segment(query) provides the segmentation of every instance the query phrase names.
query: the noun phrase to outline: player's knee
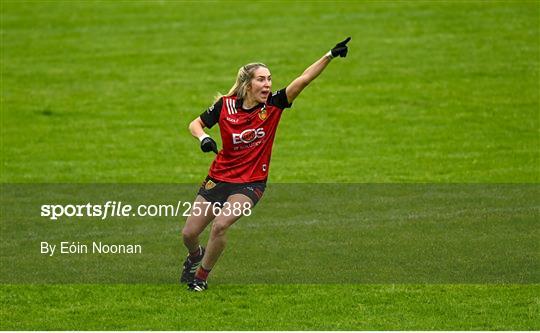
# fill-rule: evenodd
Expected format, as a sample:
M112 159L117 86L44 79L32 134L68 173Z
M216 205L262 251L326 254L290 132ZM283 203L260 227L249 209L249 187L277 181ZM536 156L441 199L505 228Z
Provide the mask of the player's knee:
M196 238L197 238L198 235L192 230L190 228L184 227L182 230L182 235L184 240L192 240Z
M217 236L220 236L225 234L229 226L227 225L229 224L222 220L215 220L212 226L212 233Z

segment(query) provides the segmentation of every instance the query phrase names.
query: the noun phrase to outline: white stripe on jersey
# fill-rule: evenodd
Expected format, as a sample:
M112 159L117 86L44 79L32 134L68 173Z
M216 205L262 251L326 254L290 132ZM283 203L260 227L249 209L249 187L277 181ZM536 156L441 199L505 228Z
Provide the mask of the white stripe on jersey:
M235 101L232 99L226 99L226 103L229 115L236 114L237 112L235 108Z
M236 114L237 112L236 108L235 107L235 101L231 99L230 102L231 104L232 114Z

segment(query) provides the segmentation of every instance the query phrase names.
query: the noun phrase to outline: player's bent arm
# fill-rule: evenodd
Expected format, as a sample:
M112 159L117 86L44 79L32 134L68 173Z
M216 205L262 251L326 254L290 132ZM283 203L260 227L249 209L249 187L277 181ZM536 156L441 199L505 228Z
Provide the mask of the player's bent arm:
M218 150L216 142L207 134L202 129L207 126L205 124L200 117L198 117L190 123L189 128L190 133L195 137L199 139L200 143L201 150L206 153L212 151L218 155Z
M189 130L193 137L198 138L198 139L206 135L206 134L203 129L205 126L204 122L202 121L200 117L197 117L196 119L192 121L189 125Z
M286 89L286 94L288 102L292 103L296 97L300 94L303 89L311 83L314 79L320 75L320 74L326 67L330 63L331 57L325 55L306 69L303 74L298 77L289 84Z

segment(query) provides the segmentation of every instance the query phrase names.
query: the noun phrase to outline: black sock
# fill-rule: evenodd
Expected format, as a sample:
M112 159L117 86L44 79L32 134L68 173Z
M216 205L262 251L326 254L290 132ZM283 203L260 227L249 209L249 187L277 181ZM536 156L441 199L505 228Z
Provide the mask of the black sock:
M191 258L195 258L201 255L202 253L202 249L200 245L199 245L196 251L192 252L189 253L189 257Z

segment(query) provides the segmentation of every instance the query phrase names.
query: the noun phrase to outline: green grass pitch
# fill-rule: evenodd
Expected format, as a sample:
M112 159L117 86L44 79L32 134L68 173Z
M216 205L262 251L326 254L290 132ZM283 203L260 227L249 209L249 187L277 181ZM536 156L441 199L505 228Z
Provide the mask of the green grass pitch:
M214 94L229 90L239 66L258 60L271 67L275 90L286 85L338 41L352 35L348 58L334 60L323 74L285 111L275 142L269 184L303 183L468 184L537 184L540 179L540 31L539 1L341 2L200 2L166 1L155 2L19 1L1 0L1 183L26 183L199 183L206 174L212 157L201 153L186 125L211 104ZM252 228L272 205L272 193L267 193L254 217L242 221L230 231L232 244L217 267L209 292L194 295L175 284L60 284L3 283L0 287L0 329L7 330L267 330L536 330L540 329L538 257L538 199L523 202L523 210L489 211L486 216L501 217L500 232L520 236L511 252L523 251L525 279L508 283L487 282L489 276L480 274L477 283L361 283L357 281L310 283L278 280L281 262L275 252L267 256L256 244L271 244L276 234L286 238L288 229L303 222L295 207L285 207L282 223L256 230ZM437 228L436 214L409 230L420 234ZM314 245L322 263L332 259L323 249L342 244L325 240ZM180 223L168 226L166 238L174 239L180 262ZM309 226L289 243L281 241L286 250L295 251L294 240L306 240ZM386 213L405 214L407 207L403 205L392 210L373 211L387 219ZM311 261L296 260L299 272L310 272ZM325 276L332 276L336 267L316 267ZM456 215L455 225L467 225L469 216ZM10 242L2 236L2 263ZM269 272L258 280L257 262ZM155 230L148 242L158 243L162 235ZM372 227L369 214L357 222ZM235 266L235 258L241 258L249 269ZM241 270L240 283L235 283L234 269ZM372 233L382 237L384 230L373 227ZM350 215L345 223L358 227ZM253 257L240 251L252 247ZM348 260L358 258L336 250ZM295 247L309 251L308 242ZM453 219L437 211L450 225ZM216 127L209 134L219 137ZM325 235L321 226L316 235Z

